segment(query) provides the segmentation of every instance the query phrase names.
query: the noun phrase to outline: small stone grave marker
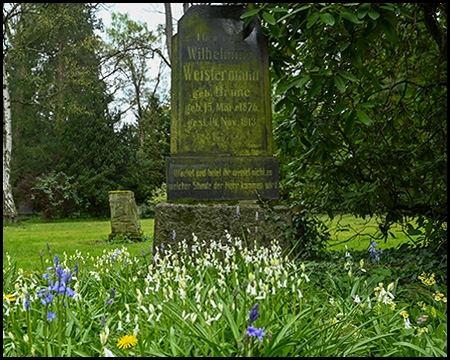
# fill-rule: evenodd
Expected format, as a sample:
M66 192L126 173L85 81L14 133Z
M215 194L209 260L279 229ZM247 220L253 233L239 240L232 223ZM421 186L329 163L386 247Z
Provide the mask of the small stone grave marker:
M140 226L139 213L135 202L134 193L131 191L109 191L109 197L111 216L111 232L109 236L110 240L117 236L128 236L138 241L143 233Z

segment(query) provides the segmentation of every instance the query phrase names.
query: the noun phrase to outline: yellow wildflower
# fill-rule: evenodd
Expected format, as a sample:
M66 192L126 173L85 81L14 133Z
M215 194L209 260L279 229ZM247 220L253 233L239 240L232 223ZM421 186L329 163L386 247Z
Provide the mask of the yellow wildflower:
M16 300L15 296L14 298L12 294L8 294L3 296L3 300L9 300L9 302L16 301Z
M138 339L135 336L131 335L125 335L120 339L118 340L117 347L120 349L124 348L127 349L131 347L136 345L138 343Z
M443 294L438 291L435 292L437 293L433 293L433 296L436 301L443 301L445 304L447 301L447 300L445 296L443 295L445 294Z
M421 276L418 277L424 285L429 286L431 286L436 283L435 278L435 274L433 273L429 275L428 275L424 272L422 272Z

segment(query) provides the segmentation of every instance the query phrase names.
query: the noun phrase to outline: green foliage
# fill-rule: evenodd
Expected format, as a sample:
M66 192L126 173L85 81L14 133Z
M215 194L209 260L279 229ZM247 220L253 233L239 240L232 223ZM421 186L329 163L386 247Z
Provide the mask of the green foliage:
M281 175L285 197L301 200L311 213L328 213L332 218L336 213L349 212L362 218L377 215L382 218L380 228L387 237L391 224L406 222L407 217L419 216L419 223L427 229L422 242L442 242L446 237L447 201L447 97L446 5L442 4L417 4L351 3L347 4L303 3L248 4L252 10L242 16L248 19L253 15L259 16L269 41L272 82L275 94L274 131L277 150L282 164Z
M153 190L150 197L143 206L141 217L146 218L154 218L155 212L155 206L160 203L167 201L167 188L166 183L163 183L160 187Z
M293 253L297 255L302 259L308 259L323 256L327 248L330 238L327 225L317 217L306 216L305 209L300 204L292 207L293 211L292 220L292 229L290 232L289 236L292 240L294 249Z
M36 184L34 186L30 195L32 201L32 205L35 210L43 212L44 218L51 219L57 214L61 217L78 216L81 209L81 200L78 196L77 189L77 184L73 182L74 178L68 176L62 172L57 173L53 170L51 173L37 178Z

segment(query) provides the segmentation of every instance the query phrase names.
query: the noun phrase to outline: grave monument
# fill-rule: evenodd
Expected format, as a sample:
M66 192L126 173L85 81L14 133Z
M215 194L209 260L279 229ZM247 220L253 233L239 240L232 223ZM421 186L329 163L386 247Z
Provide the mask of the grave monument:
M110 240L117 236L128 236L135 240L139 240L143 232L141 229L138 210L135 202L134 193L131 191L109 191L109 197L111 216L111 232L109 235Z
M225 229L237 237L245 227L249 233L256 230L269 241L274 237L281 241L285 240L284 232L291 222L289 209L283 206L265 207L255 201L279 198L278 179L278 160L273 154L273 143L268 56L267 44L256 16L246 26L240 16L249 10L242 6L215 6L193 5L178 22L178 33L172 38L172 102L171 125L171 154L167 161L167 203L159 204L155 210L155 245L185 239L189 242L193 231L199 239L207 241L225 237Z

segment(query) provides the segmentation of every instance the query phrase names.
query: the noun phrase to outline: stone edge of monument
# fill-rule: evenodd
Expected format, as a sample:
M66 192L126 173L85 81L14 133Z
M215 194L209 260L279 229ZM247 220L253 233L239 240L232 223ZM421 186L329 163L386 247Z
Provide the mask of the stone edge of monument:
M251 201L229 202L199 202L194 204L173 202L160 203L155 208L154 248L162 245L175 245L184 239L189 246L194 245L192 232L196 235L198 243L208 243L221 240L224 245L227 241L225 229L229 232L233 239L238 238L242 239L245 233L248 247L253 247L256 241L258 246L270 247L272 240L276 239L283 250L287 250L292 247L289 232L293 226L291 209L284 205L276 205L270 208Z

